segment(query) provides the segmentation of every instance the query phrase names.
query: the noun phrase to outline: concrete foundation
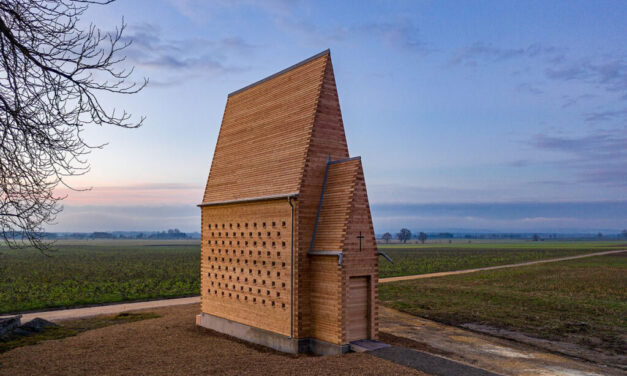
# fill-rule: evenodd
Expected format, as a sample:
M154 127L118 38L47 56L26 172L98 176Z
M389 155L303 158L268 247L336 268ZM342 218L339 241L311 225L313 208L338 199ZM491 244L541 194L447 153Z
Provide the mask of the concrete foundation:
M283 352L295 354L298 353L311 353L319 355L335 355L345 353L349 351L349 345L339 345L311 338L306 338L296 339L243 324L227 319L204 313L202 313L196 316L196 325L200 326L253 343L265 346Z

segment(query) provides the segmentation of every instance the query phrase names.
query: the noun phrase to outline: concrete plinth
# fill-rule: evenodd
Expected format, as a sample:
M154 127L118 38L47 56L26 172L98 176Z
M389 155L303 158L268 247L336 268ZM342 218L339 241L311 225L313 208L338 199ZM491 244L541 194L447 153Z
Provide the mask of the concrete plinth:
M269 347L278 351L295 354L298 353L313 353L319 355L333 355L345 353L349 350L349 345L339 345L311 338L303 338L299 339L286 336L250 326L227 319L203 313L196 316L196 325L200 326L253 343Z

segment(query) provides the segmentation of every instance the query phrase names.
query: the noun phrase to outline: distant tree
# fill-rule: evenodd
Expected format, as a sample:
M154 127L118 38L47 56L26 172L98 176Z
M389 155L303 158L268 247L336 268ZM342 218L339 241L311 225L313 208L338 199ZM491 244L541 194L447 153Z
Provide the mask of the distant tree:
M627 238L627 229L626 229L621 232L621 233L623 237Z
M532 238L533 241L538 241L540 240L540 236L538 234L534 234Z
M392 239L392 235L388 232L387 231L384 235L383 233L382 239L386 241L386 243L390 243L388 242Z
M0 133L1 137L0 158L0 242L15 248L31 245L41 250L50 249L50 243L44 239L43 225L52 223L61 209L59 202L63 198L53 192L60 184L66 186L68 177L84 174L90 170L86 156L91 150L101 146L87 144L82 133L89 126L111 125L123 128L132 128L141 125L142 120L132 121L128 112L105 108L101 99L115 93L122 94L136 93L144 87L143 83L136 84L129 80L130 70L124 70L122 52L129 44L122 36L125 24L110 33L102 32L93 25L86 25L80 21L89 6L111 4L113 0L0 0Z
M399 233L396 234L397 237L401 242L406 243L406 241L410 239L412 235L410 230L405 228L402 228Z
M597 235L597 238L600 239L604 236L603 235L600 231Z
M425 241L426 241L428 237L426 233L422 232L420 232L418 236L418 238L421 242L423 245Z

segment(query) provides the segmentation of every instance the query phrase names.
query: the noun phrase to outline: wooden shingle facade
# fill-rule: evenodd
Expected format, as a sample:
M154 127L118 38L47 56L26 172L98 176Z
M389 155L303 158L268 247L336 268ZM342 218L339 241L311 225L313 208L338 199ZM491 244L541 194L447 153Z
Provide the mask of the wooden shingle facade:
M202 216L201 313L197 318L197 324L257 343L288 352L338 353L345 351L351 341L378 337L377 308L378 257L361 160L349 156L330 54L328 50L229 95L201 207Z

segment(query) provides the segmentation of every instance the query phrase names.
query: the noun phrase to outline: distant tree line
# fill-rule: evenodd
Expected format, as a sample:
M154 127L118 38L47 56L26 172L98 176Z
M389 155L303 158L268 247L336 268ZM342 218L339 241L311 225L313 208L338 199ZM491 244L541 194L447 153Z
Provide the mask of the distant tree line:
M109 232L99 231L87 233L74 232L70 233L62 233L46 232L41 235L42 238L53 240L60 239L81 239L85 240L92 239L197 239L201 236L198 232L190 233L181 232L180 230L175 228L162 231L117 231Z
M555 240L560 239L566 240L571 239L590 239L588 240L618 239L622 238L627 239L627 229L623 230L619 233L605 235L601 232L584 234L568 234L546 233L478 233L474 234L468 233L464 234L447 232L436 232L428 234L421 231L415 234L410 230L406 228L401 228L394 237L391 232L386 232L379 237L386 243L390 243L395 237L401 243L407 243L407 241L413 238L424 244L426 240L430 238L435 239L449 239L449 244L453 238L468 239L526 239L534 241L543 241L547 239Z

